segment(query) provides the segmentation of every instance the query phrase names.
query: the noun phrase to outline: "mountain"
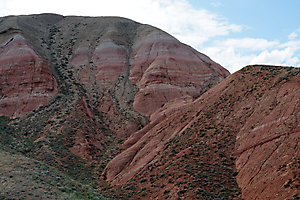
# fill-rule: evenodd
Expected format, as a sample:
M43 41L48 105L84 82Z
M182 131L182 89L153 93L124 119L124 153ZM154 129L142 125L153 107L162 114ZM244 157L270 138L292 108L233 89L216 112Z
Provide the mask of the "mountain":
M30 196L55 198L118 199L243 199L272 199L299 198L299 159L298 102L299 70L295 68L267 66L248 66L232 75L224 68L203 54L182 43L167 33L154 27L118 17L92 17L64 16L53 14L10 16L0 18L0 125L0 157L15 162L3 162L0 176L4 181L1 187L0 196L4 198L30 198ZM23 173L34 187L17 184L24 181L19 175ZM29 163L30 171L23 167L25 162ZM47 177L42 178L44 170L48 171ZM41 193L43 189L54 193ZM33 178L32 173L40 175Z

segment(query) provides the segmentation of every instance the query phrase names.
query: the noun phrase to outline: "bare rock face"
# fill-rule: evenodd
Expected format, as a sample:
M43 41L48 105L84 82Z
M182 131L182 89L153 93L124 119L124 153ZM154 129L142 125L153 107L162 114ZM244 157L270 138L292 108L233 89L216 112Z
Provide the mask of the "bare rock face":
M57 94L57 83L49 68L47 61L39 57L33 49L28 44L23 36L17 34L9 39L7 42L0 47L0 92L1 96L0 103L0 114L12 117L21 117L42 106L48 104L51 99Z

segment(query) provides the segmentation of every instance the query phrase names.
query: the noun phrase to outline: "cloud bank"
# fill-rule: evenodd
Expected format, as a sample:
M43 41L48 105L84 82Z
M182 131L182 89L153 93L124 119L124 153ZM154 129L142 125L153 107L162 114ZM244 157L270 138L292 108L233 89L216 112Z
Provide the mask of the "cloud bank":
M208 47L199 50L204 52L217 62L218 62L225 67L231 72L234 72L249 64L263 64L274 65L291 66L300 67L299 55L300 45L300 40L289 41L285 43L281 43L277 41L269 41L264 39L246 38L241 39L226 39L219 41L215 41Z

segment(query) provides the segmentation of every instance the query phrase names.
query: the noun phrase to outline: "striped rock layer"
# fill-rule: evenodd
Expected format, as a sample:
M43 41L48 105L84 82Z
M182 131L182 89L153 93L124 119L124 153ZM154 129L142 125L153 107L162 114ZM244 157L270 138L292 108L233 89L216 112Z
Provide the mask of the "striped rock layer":
M1 94L0 103L0 111L1 115L5 115L13 117L19 117L29 113L41 106L48 104L51 99L57 94L57 83L52 73L46 60L39 57L32 47L30 47L25 38L18 34L11 38L4 44L0 48L0 96Z

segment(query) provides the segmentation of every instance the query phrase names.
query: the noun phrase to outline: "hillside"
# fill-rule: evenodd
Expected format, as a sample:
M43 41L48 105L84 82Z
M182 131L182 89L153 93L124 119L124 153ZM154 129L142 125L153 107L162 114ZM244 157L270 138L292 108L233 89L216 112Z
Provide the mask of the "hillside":
M16 191L24 198L83 199L242 199L299 199L299 171L300 167L298 118L300 110L298 106L300 77L300 69L289 67L261 66L248 66L232 75L224 68L205 55L182 43L167 33L154 27L118 17L92 17L64 16L52 14L9 16L0 18L0 136L1 178L0 198L18 198Z
M0 150L0 157L1 161L0 165L1 169L0 178L1 178L0 195L0 199L11 199L15 198L22 199L105 199L93 187L97 184L82 184L44 164L17 154L10 153Z
M132 195L134 199L140 196L162 199L175 199L179 198L190 199L198 198L203 199L232 199L240 197L244 199L299 199L300 158L299 143L300 134L298 121L300 108L298 104L299 98L300 70L296 68L267 66L249 66L226 78L226 79L180 111L168 117L149 130L133 145L113 159L107 166L104 173L105 177L115 185L126 184L124 193Z

